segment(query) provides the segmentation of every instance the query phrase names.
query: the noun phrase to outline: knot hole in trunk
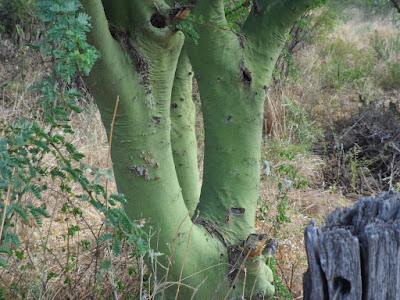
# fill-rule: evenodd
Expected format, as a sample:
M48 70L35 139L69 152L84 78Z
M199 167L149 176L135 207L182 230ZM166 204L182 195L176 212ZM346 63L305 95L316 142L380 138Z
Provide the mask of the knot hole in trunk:
M252 74L250 70L247 67L243 66L242 65L240 72L240 77L242 82L248 85L250 85L252 81Z
M338 296L340 295L344 296L350 293L351 287L351 283L347 279L340 277L338 277L334 279L334 285L333 283L334 291L334 299L339 299Z
M151 23L153 27L159 28L163 28L166 27L167 23L166 21L166 17L158 12L152 15L150 19L150 23Z

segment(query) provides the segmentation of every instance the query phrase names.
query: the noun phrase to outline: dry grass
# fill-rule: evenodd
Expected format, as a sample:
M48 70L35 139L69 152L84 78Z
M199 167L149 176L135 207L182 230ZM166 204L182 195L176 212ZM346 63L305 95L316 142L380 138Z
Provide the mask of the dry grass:
M60 190L59 182L48 181L49 190L43 193L42 202L28 193L22 202L38 205L45 203L52 218L44 219L42 227L38 227L32 217L28 223L17 219L15 230L21 240L21 256L19 260L14 256L8 259L9 268L0 270L0 286L3 290L5 299L106 299L113 289L107 272L99 273L101 260L106 256L106 247L95 242L105 230L104 217L90 204L71 197ZM40 112L34 110L39 95L26 89L38 81L47 70L47 63L40 54L27 48L19 50L7 40L3 40L0 61L1 96L0 101L0 120L5 123L10 123L22 117L30 119L38 117L40 123ZM84 163L101 168L107 168L108 141L98 111L89 97L81 103L84 112L78 115L71 115L71 125L76 134L67 138L79 151L85 154ZM128 294L135 295L138 290L138 277L135 273L140 273L140 266L131 256L129 247L123 247L122 253L114 261L114 276L126 285L120 287L121 295ZM43 163L48 166L56 165L55 159L49 156L43 159ZM116 183L112 181L107 184L109 192L116 191ZM81 227L74 235L68 234L73 225ZM75 194L79 194L80 187L73 184L72 189ZM77 213L71 213L75 208Z
M277 208L280 202L279 193L277 186L278 182L284 182L282 177L278 178L267 178L261 181L260 195L261 199L261 207L265 202L269 208L268 216L264 216L266 221L256 221L256 229L268 233L280 242L277 252L277 271L287 289L292 295L294 299L302 299L302 274L307 270L307 260L304 245L304 230L312 218L316 220L318 224L323 224L326 216L338 206L347 206L351 204L351 200L334 191L321 188L314 188L308 187L297 189L290 189L287 195L288 208L285 214L291 220L277 226L274 219L278 212ZM307 155L301 154L290 162L301 177L312 183L317 183L322 179L321 170L324 164L320 158L314 155ZM284 164L284 160L277 163Z
M361 107L378 100L385 103L393 102L400 106L400 86L393 81L397 74L391 67L400 60L399 33L398 28L388 19L378 18L366 21L362 17L360 10L353 10L349 19L338 24L336 28L327 35L318 38L294 55L293 59L299 74L287 82L283 88L271 86L266 103L267 137L273 140L266 141L266 158L277 170L280 165L290 163L299 176L306 179L310 183L308 187L290 190L287 195L288 207L286 214L290 222L283 223L278 230L273 225L279 202L278 183L284 181L284 175L267 178L261 181L261 206L266 204L270 209L268 216L271 220L265 226L264 222L257 221L257 227L265 229L279 240L279 247L277 253L277 269L282 281L295 299L302 299L302 274L307 270L303 233L311 218L316 219L318 225L324 223L325 217L338 206L350 206L359 195L344 196L337 187L325 184L322 173L324 166L323 158L297 150L296 147L288 148L287 143L301 143L289 125L288 108L282 100L286 98L298 101L313 121L317 122L323 128L328 128L334 121L351 116ZM346 62L346 68L352 72L357 72L357 68L361 68L364 73L352 80L343 80L340 85L335 85L335 70L332 64L334 55ZM277 149L291 152L295 157L290 161L277 155ZM399 83L400 77L396 77Z
M395 81L400 82L400 67L398 63L400 59L400 43L397 26L389 19L376 18L366 21L362 19L362 13L355 8L351 12L351 19L336 26L334 30L328 34L317 38L313 43L306 45L303 50L295 53L293 58L297 69L299 73L294 80L290 80L283 89L271 90L267 105L267 114L273 119L267 122L273 127L273 135L282 136L282 116L284 112L281 99L286 98L298 100L311 117L324 125L328 125L337 119L349 116L361 106L377 100L376 99L400 102L399 85ZM338 72L347 73L338 86L336 77ZM343 65L335 65L335 59L341 61Z

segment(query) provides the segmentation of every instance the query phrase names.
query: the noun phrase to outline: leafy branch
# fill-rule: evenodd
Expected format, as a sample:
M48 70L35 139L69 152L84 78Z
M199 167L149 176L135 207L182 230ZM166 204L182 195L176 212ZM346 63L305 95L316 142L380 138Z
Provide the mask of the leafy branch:
M70 115L82 113L77 99L84 97L77 89L70 87L75 74L88 74L100 53L86 41L86 34L90 29L90 17L81 10L82 6L78 0L63 1L59 0L46 1L41 0L36 3L36 14L45 26L44 38L30 46L41 51L45 56L50 57L51 67L47 75L38 83L31 86L29 90L40 94L40 98L30 113L35 117L31 120L22 118L11 124L0 124L0 190L0 253L19 255L19 238L14 228L18 219L27 222L31 215L38 226L42 226L44 218L50 218L42 193L48 189L48 182L57 183L61 191L71 198L89 201L104 217L113 230L105 236L112 239L110 247L117 256L121 250L121 241L136 245L135 249L141 254L148 253L147 240L148 236L141 230L142 226L131 221L124 211L122 205L126 201L123 195L115 193L108 195L107 190L99 183L102 176L112 179L112 172L104 171L81 163L83 156L68 139L74 132L70 123ZM73 236L75 232L80 230L79 226L71 226L67 234ZM82 192L77 194L73 193L72 184L76 184L81 187ZM39 200L36 205L25 200L29 197ZM7 267L7 261L0 256L0 266ZM87 171L96 176L93 180L86 176ZM102 243L105 237L100 236L97 242ZM44 162L50 160L54 162L50 165Z

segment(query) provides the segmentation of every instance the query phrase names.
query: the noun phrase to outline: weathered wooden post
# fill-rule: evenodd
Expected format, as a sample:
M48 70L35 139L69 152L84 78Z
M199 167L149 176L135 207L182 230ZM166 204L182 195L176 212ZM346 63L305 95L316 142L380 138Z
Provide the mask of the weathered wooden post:
M376 198L371 197L359 199L353 207L342 209L338 208L329 215L325 226L317 227L313 219L305 231L305 242L309 267L303 277L304 299L309 300L339 299L354 300L400 300L400 194L393 192L379 194Z

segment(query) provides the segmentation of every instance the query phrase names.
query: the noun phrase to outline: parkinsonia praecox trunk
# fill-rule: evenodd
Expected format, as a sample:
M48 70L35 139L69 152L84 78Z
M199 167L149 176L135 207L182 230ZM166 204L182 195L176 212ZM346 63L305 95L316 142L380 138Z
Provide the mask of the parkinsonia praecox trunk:
M276 60L290 26L313 1L308 0L274 1L258 0L240 32L229 31L222 0L204 0L189 4L194 21L190 26L199 36L196 43L184 39L184 34L175 27L182 21L174 13L179 7L172 7L170 1L120 0L81 0L85 10L92 18L93 28L88 35L89 41L101 52L101 57L85 80L100 110L103 123L108 133L116 98L120 99L113 132L111 155L118 189L129 200L124 209L132 219L146 219L146 225L154 234L151 240L152 249L164 255L157 257L148 256L148 266L152 273L152 294L164 295L165 299L219 299L227 297L267 297L273 294L272 273L261 259L260 245L265 246L265 236L255 234L254 224L259 182L259 171L263 109L266 90ZM195 112L191 94L192 76L196 77L200 92L205 134L204 167L201 191L197 166L197 146L195 132Z

